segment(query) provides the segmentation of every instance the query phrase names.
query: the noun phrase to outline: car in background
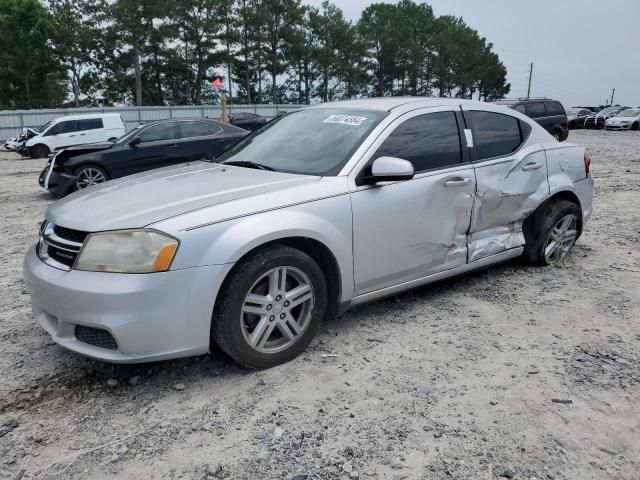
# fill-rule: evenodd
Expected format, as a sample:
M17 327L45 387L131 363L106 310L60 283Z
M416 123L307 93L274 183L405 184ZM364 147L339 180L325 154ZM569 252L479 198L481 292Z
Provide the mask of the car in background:
M585 118L584 128L591 128L600 129L604 128L606 124L606 120L610 118L615 116L621 112L630 108L631 107L617 105L604 108L595 114L589 116Z
M614 116L609 118L605 122L605 129L610 130L638 130L640 123L640 109L626 109Z
M229 116L229 119L232 124L241 128L252 131L256 130L266 124L268 120L264 117L254 113L246 112L239 112L241 113L236 113Z
M568 127L570 130L575 129L579 129L584 128L585 119L594 113L590 109L575 107L566 110L568 122Z
M113 141L125 134L125 124L120 114L106 113L94 114L75 115L60 117L50 121L38 129L39 133L28 140L25 144L26 153L34 158L46 158L51 153L60 149L72 146L98 142Z
M113 179L161 167L198 160L213 160L231 146L247 135L248 131L210 119L185 119L165 120L148 123L140 126L113 142L90 144L66 148L54 154L39 177L39 185L60 196Z
M56 343L81 354L111 362L133 363L204 354L218 347L240 363L253 368L268 368L293 359L308 346L326 318L339 315L351 307L393 295L403 291L519 257L537 265L562 265L591 216L593 180L589 172L591 159L583 146L555 141L539 124L517 111L483 102L458 99L388 97L324 103L279 117L226 151L215 163L195 162L132 176L86 189L50 205L24 261L24 281L31 297L33 317Z
M8 151L12 151L20 153L25 156L24 146L27 141L34 136L39 135L39 128L26 127L15 137L13 137L6 140L3 146Z
M566 140L568 136L569 128L567 115L561 103L554 100L543 98L521 98L516 100L506 99L494 103L507 106L532 118L553 136L559 142Z

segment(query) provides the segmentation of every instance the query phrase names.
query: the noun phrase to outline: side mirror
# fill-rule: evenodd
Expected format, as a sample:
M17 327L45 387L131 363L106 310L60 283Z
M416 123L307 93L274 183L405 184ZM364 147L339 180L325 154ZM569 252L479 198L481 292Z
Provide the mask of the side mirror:
M131 147L133 147L141 143L141 139L138 137L133 138L128 144Z
M413 178L415 172L412 163L404 159L384 156L375 159L371 167L371 175L366 179L367 183L375 183L389 181L393 181L408 180Z

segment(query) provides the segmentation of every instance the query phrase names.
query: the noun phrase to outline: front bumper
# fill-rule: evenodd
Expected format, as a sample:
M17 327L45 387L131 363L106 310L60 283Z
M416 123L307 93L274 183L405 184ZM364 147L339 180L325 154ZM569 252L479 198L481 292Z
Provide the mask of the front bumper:
M52 170L50 177L49 175L48 190L53 194L61 196L67 195L73 191L75 186L76 177L72 175L54 170ZM41 173L39 177L38 182L41 187L45 188L45 180L50 168L46 167Z
M611 130L629 130L632 128L632 124L606 124L604 129Z
M210 325L214 302L222 280L232 265L212 265L151 274L123 274L57 270L38 259L34 246L26 253L23 268L24 279L31 297L34 320L47 331L55 342L68 349L83 355L114 363L133 363L168 359L203 354L209 351ZM105 330L115 339L117 349L105 348L86 343L76 338L76 325Z

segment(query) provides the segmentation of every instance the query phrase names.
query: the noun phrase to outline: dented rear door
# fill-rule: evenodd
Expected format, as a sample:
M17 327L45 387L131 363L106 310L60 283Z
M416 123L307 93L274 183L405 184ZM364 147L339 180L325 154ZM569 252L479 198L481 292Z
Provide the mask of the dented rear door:
M471 107L463 107L465 120L472 133L473 144L471 151L476 179L476 188L473 205L473 211L468 239L469 262L525 245L522 222L549 193L546 156L542 146L538 144L528 146L526 142L531 128L523 121L504 113L475 110Z

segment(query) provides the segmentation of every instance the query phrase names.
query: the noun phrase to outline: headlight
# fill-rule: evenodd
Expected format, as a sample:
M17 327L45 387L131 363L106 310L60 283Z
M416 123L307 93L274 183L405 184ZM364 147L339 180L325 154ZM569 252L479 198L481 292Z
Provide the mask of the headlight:
M116 231L90 234L87 238L74 265L74 269L88 271L128 273L145 273L168 271L179 244L178 240L166 234L151 230L122 230Z

